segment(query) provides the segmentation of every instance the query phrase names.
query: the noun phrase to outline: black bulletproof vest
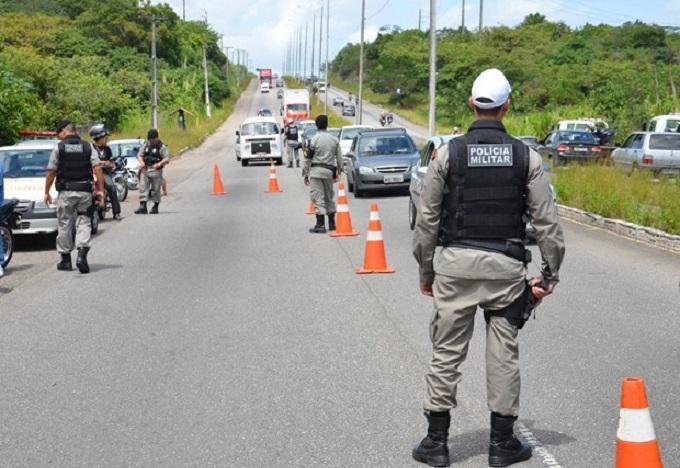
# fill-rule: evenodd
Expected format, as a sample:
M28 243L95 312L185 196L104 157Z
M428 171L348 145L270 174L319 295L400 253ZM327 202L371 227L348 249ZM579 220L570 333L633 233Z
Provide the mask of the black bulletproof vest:
M293 126L288 126L286 129L286 139L289 140L297 140L298 138L298 131L297 127Z
M523 217L526 212L526 188L528 176L529 150L525 144L509 135L501 123L493 121L477 121L470 128L466 135L451 140L449 144L449 169L446 185L446 192L443 202L440 230L440 243L445 246L463 240L494 240L525 239L526 227Z
M93 180L93 175L91 159L92 149L91 145L81 140L79 136L76 135L68 137L57 145L59 153L57 168L57 180L56 184L57 190L91 191L91 184Z
M146 145L145 148L143 158L145 166L148 167L152 166L163 160L162 159L161 151L163 144L160 140L157 144L153 145Z
M98 156L101 161L108 161L112 160L113 156L112 151L107 145L102 148L100 148L93 144L93 149L97 152ZM111 174L113 171L113 169L108 167L103 167L102 169L105 174Z

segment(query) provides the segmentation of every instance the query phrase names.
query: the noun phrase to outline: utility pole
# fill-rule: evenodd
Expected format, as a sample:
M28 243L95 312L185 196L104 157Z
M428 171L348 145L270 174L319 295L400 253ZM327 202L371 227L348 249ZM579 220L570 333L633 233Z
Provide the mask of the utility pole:
M465 12L466 14L465 7L465 0L462 0L462 11L461 30L464 31L465 31Z
M480 41L483 30L483 0L480 0L479 15L479 27Z
M315 53L316 31L316 12L313 16L312 31L311 54L311 59L310 82L310 88L312 88L314 79L315 59Z
M227 83L229 80L229 49L233 48L233 46L227 46L225 47L224 48L224 52L227 60L226 61L226 73Z
M420 32L422 29L421 25L422 21L422 8L419 8L418 11L418 28Z
M204 88L206 112L207 117L211 117L211 111L209 91L208 75L207 58L207 46L203 44L203 57L204 79Z
M303 74L302 78L304 83L307 73L307 62L308 40L308 25L309 27L308 21L306 21L305 26L304 52L303 67Z
M182 10L183 14L182 17L183 21L186 21L186 4L185 0L182 0Z
M322 61L323 34L323 25L324 9L323 4L321 8L319 27L319 50L318 61L319 81L320 81Z
M330 28L329 24L330 10L330 0L327 0L326 17L326 49L325 72L325 84L326 88L324 105L325 113L328 114L328 100L329 78L329 52Z
M236 70L237 88L240 89L240 76L241 72L240 65L240 49L236 48L238 49L235 49L236 59Z
M358 112L356 120L358 125L362 125L363 99L363 84L364 64L364 60L365 16L365 1L367 0L362 0L361 15L360 55L359 62L359 88L358 92L359 106Z
M429 135L433 136L436 131L436 58L436 0L430 0L430 66L429 89L429 116L428 127Z
M151 50L151 108L151 128L156 129L158 128L158 101L157 78L157 61L156 38L156 15L152 13L151 20L151 33L152 37Z

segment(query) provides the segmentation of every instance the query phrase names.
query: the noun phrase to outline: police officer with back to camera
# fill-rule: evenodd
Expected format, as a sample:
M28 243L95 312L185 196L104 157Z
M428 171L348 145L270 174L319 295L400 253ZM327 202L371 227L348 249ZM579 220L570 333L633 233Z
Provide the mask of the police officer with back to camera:
M140 201L140 207L134 212L137 214L158 214L158 210L161 199L161 189L163 181L163 168L169 161L169 152L167 146L160 140L158 131L152 128L148 133L147 140L141 148L137 158L140 164L141 172ZM155 204L149 212L147 209L147 201L150 197Z
M293 168L293 160L295 160L296 166L300 168L299 155L299 130L296 125L294 121L289 121L286 125L284 131L283 131L286 142L287 153L288 159L288 168Z
M319 115L315 120L318 132L311 140L305 154L305 164L303 170L303 176L305 184L310 186L311 198L315 207L316 223L314 227L310 229L310 233L326 233L325 222L325 215L328 215L328 224L330 232L335 230L335 220L336 208L334 187L333 183L341 176L343 160L338 138L327 132L328 120L327 115Z
M113 219L117 220L121 220L121 208L116 188L112 176L115 169L115 164L113 160L113 154L111 149L108 145L110 133L104 124L98 123L91 128L89 133L94 142L93 148L100 159L104 176L104 186L112 207Z
M88 264L87 257L90 248L92 212L93 208L93 185L96 176L98 195L103 195L103 182L104 178L97 153L90 144L81 139L74 124L66 119L57 126L56 132L60 142L51 153L47 167L44 202L48 205L52 204L50 190L56 178L56 188L58 192L58 222L57 249L61 256L61 261L57 266L58 270L67 271L72 270L71 253L74 247L73 232L75 228L75 241L78 252L76 266L81 273L89 273L90 269Z
M438 151L428 170L414 237L414 254L419 264L421 293L434 298L434 314L429 328L433 349L429 370L426 375L425 415L429 423L427 436L413 450L412 455L418 461L437 467L450 466L447 442L451 409L456 407L457 386L462 377L459 368L465 359L472 335L477 307L483 309L486 322L486 358L487 400L491 423L489 466L505 467L532 457L531 448L515 437L513 428L519 412L520 381L518 333L534 307L555 289L565 250L562 229L558 223L557 212L540 156L521 142L507 134L501 120L510 107L510 85L503 73L495 68L482 72L474 83L469 103L476 117L467 134L453 139ZM524 245L527 213L532 217L543 262L541 276L527 281L527 264L532 260Z

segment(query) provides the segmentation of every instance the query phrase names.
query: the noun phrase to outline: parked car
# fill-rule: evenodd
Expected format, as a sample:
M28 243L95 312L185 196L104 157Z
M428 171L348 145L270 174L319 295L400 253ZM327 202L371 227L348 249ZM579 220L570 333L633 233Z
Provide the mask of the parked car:
M19 201L14 210L22 216L18 228L13 231L14 235L52 234L57 232L58 225L56 205L45 205L44 200L44 192L47 166L50 154L54 147L52 143L34 141L32 145L25 144L0 148L0 158L2 158L4 169L4 193L5 199L15 199ZM53 185L51 192L52 199L57 200L57 192Z
M272 111L270 109L266 108L262 108L258 110L258 116L263 117L272 117L273 115Z
M672 113L665 115L658 115L649 120L643 127L643 131L650 132L677 132L680 126L680 113Z
M356 114L356 109L354 105L352 104L343 104L342 111L342 115L345 116L355 116Z
M351 148L352 142L355 137L360 131L365 130L369 130L373 128L369 126L353 125L348 126L341 127L340 137L339 135L340 142L341 152L343 156L347 154Z
M236 131L238 149L235 155L243 167L248 166L250 161L266 161L275 160L278 165L283 164L283 152L282 137L276 120L272 117L255 117L246 119L242 124L239 130Z
M375 129L360 131L353 141L350 151L344 159L346 172L348 180L348 189L358 198L362 197L367 190L404 188L408 189L411 177L411 171L419 159L419 152L410 136L406 133L405 129Z
M141 139L124 139L122 140L111 140L108 145L112 149L113 158L122 157L126 158L126 167L136 172L139 168L139 163L137 159L137 156L145 140Z
M631 172L640 169L650 170L656 174L680 174L680 133L646 132L635 132L626 139L621 147L614 150L612 154L612 160L616 166Z
M333 106L343 106L344 103L344 99L342 97L338 96L336 96L335 98L334 96L333 103L332 101Z
M584 162L597 160L601 155L601 148L594 138L593 134L587 131L554 131L548 135L537 149L540 154L549 158L554 166L566 164L568 162L573 161Z
M540 143L537 137L533 136L518 136L520 137L516 137L523 142L528 146L533 149L536 149L539 145L540 147Z

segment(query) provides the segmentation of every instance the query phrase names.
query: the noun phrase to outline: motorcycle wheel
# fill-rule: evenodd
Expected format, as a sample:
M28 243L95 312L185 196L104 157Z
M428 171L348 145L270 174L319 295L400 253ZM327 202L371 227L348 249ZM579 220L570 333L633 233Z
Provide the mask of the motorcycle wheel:
M4 269L9 263L12 257L14 248L14 237L10 228L5 224L0 224L0 239L3 243L3 248L4 254L2 258L0 258L0 263Z
M97 217L93 216L93 230L94 228L94 219L98 217L97 224L99 220L104 220L106 216L106 209L104 208L99 208L99 206L96 210Z
M124 202L126 199L128 195L128 187L124 180L122 178L120 179L114 180L114 181L116 188L118 199L120 202Z

